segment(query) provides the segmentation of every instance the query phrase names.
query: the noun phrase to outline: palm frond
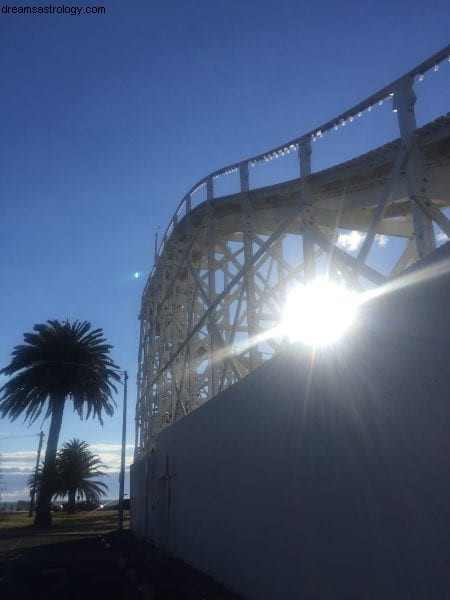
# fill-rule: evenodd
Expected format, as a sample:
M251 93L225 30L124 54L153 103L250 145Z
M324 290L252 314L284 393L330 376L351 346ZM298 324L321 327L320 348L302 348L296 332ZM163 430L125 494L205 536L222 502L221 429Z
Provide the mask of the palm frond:
M101 469L107 469L99 457L91 452L87 443L74 438L63 445L56 455L55 469L51 479L51 485L52 497L62 498L72 493L89 501L97 502L106 495L108 488L107 484L97 479L108 475ZM42 468L40 468L36 478L33 474L29 479L28 484L31 489L35 487L38 493L42 480Z
M46 323L34 325L33 332L24 333L24 343L14 347L10 364L3 368L0 373L11 377L0 389L0 415L14 420L22 413L27 421L34 422L43 412L46 419L52 412L50 398L70 398L73 402L75 411L83 418L96 417L102 422L102 411L111 416L116 405L112 395L117 392L114 382L120 381L119 367L113 362L109 355L112 346L106 343L102 329L91 329L90 322L77 320L72 323L66 321L50 320Z

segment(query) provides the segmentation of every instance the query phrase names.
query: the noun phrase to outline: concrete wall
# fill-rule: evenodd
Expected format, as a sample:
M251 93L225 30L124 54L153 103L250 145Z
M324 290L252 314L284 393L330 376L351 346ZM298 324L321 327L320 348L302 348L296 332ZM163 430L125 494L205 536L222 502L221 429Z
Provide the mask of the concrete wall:
M154 539L155 543L249 599L348 598L447 598L450 587L449 525L450 521L450 401L450 279L448 275L426 279L424 270L413 276L420 282L403 288L366 305L353 332L337 346L314 354L299 346L291 348L159 435L155 456L135 464L132 470L132 532ZM152 472L146 483L146 462Z

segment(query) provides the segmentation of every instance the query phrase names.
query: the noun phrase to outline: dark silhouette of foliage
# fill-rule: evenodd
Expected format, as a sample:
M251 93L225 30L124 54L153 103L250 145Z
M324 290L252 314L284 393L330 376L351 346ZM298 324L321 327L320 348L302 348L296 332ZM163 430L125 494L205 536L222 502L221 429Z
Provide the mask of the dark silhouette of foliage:
M49 320L44 324L35 324L33 333L24 333L25 343L14 348L11 363L0 372L11 377L0 389L0 415L13 420L23 414L31 424L44 412L44 418L51 418L35 523L36 527L51 527L50 503L52 495L50 475L54 470L58 442L66 398L72 400L75 410L81 418L97 417L102 425L102 411L112 416L115 404L111 394L117 391L112 381L120 381L119 368L108 355L112 346L107 344L101 329L91 330L90 322Z
M27 483L30 491L30 495L34 492L36 500L39 498L40 489L42 482L42 478L43 468L44 462L38 466L37 474L36 472L29 476ZM56 470L47 475L47 480L48 486L51 491L51 498L55 495L58 485L56 479Z
M101 497L105 495L108 488L105 483L92 478L107 476L101 469L107 467L102 463L100 458L89 450L89 446L86 442L74 439L63 445L56 455L54 470L50 485L52 498L61 498L68 497L68 514L74 514L76 506L76 501L78 497L87 501L95 503L100 501ZM38 472L37 477L31 476L28 481L30 488L36 487L38 496L42 479L42 467Z

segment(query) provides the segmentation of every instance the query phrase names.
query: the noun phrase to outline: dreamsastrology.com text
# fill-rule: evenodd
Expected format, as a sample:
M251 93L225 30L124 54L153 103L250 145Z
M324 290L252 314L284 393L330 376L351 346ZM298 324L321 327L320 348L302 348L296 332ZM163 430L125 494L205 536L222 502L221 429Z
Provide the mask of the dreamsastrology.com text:
M81 14L106 14L106 7L93 7L87 6L85 7L69 6L64 5L60 6L47 5L49 6L12 6L6 5L2 7L2 13L7 14L65 14L73 16L78 16Z

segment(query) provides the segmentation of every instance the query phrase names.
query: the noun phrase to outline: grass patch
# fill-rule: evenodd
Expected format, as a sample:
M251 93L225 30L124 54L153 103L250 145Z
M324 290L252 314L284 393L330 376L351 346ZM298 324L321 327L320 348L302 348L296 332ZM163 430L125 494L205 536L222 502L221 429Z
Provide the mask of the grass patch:
M7 529L23 527L29 526L34 520L25 515L25 513L0 513L0 531Z
M91 530L111 530L117 528L117 510L104 511L80 512L70 515L63 513L52 513L53 522L51 531L60 532L83 532ZM12 530L22 530L23 533L37 531L33 526L33 517L28 517L28 513L0 513L0 532L9 532ZM129 521L129 511L124 511L124 528L128 527Z

